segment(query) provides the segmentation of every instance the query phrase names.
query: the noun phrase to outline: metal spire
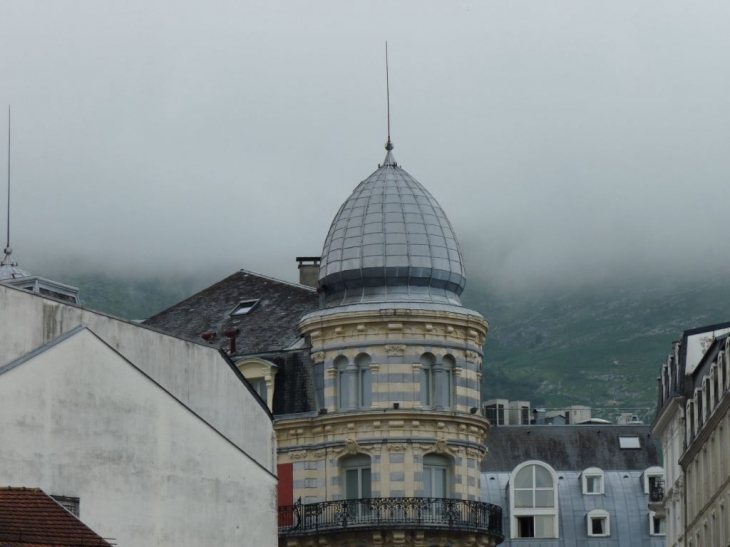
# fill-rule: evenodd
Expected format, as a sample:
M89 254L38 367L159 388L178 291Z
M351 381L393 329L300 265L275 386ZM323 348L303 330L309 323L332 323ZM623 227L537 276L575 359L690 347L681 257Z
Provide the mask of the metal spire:
M9 263L9 259L13 249L10 246L10 196L11 198L10 189L10 147L11 129L10 116L11 112L9 104L8 109L8 148L7 171L7 205L6 244L4 251L4 257L0 264L4 264Z
M388 54L388 45L386 40L385 47L386 75L386 85L387 107L387 134L388 134L386 146L386 150L390 151L393 149L393 145L391 141L390 113L389 86L389 77Z
M385 46L386 59L385 57L386 65L386 87L387 109L387 126L388 138L385 146L387 153L384 162L378 168L388 166L397 167L396 161L392 153L394 147L391 140L390 113L389 79L388 53L387 40Z

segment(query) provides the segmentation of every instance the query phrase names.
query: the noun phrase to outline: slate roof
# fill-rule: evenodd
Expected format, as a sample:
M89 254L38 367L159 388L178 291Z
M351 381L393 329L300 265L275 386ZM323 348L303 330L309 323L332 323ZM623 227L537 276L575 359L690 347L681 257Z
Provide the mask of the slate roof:
M549 464L557 471L579 471L592 467L597 467L603 470L644 470L650 467L662 465L662 458L657 444L650 435L650 426L608 425L537 425L505 426L491 427L486 441L489 451L481 466L483 472L510 472L518 465L528 460L539 460ZM642 449L619 449L619 436L638 436Z
M98 535L39 488L21 488L5 487L0 489L0 547L21 547L102 546L112 545Z
M214 332L218 335L212 343L224 351L229 351L230 343L222 332L236 328L241 331L236 337L236 351L231 357L282 350L297 342L300 338L297 325L304 315L319 308L319 296L313 288L286 282L245 270L241 270L206 289L144 321L144 325L153 327L173 335L200 341L203 333ZM258 303L245 315L233 316L229 315L240 302L256 299Z

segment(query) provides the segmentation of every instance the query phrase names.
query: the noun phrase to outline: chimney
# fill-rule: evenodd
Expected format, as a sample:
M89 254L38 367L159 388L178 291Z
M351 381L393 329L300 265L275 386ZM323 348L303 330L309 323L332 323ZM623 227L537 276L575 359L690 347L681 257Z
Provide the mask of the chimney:
M319 277L319 266L321 257L296 257L296 261L298 262L299 276L299 283L303 285L317 288Z
M546 421L546 410L543 408L538 408L533 411L534 416L534 423L538 425L545 425Z

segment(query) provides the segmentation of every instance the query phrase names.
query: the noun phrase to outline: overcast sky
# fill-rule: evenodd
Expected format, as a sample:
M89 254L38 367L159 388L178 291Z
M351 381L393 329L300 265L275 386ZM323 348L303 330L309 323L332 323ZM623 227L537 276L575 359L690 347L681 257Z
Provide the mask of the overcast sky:
M294 281L297 255L318 255L332 218L353 188L383 161L386 133L384 41L390 42L392 129L396 160L438 198L460 237L469 276L514 281L559 280L655 271L727 268L730 207L730 2L642 1L420 1L102 2L0 0L0 105L12 104L12 241L19 264L43 269L47 261L88 260L120 272L246 268ZM4 189L7 113L0 108L0 167Z

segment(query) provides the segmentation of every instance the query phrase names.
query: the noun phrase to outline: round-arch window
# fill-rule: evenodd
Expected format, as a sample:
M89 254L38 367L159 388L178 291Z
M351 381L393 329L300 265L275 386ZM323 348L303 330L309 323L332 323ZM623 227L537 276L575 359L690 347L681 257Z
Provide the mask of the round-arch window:
M519 471L515 477L514 488L514 506L517 508L552 508L555 504L555 487L551 473L543 467L536 465L528 465Z

